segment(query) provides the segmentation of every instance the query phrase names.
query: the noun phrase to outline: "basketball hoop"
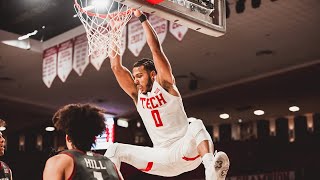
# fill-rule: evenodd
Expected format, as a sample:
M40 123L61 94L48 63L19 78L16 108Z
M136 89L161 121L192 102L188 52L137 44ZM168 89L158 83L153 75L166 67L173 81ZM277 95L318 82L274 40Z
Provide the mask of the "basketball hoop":
M122 54L121 49L121 43L122 33L128 21L131 19L132 15L133 9L125 5L119 3L113 0L74 0L74 7L78 17L81 21L85 28L88 41L89 49L89 55L99 56L105 54L106 51L109 56L110 52L114 51L113 56Z

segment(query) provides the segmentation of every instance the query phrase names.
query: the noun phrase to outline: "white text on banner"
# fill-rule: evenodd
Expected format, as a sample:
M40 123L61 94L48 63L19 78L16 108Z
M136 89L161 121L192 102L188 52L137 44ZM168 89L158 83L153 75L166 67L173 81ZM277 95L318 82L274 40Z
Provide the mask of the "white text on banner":
M159 38L160 43L162 44L165 39L165 38L167 34L168 26L168 21L164 19L152 14L152 15L149 16L149 19L150 23L155 30Z
M71 40L67 40L69 41L64 42L59 45L58 56L58 75L62 82L65 82L68 76L72 70L72 59L73 41Z
M42 77L43 81L48 88L50 88L52 83L55 78L57 74L57 48L58 47L54 46L44 51L43 56Z
M90 59L91 63L96 69L97 70L99 71L101 67L102 64L107 57L108 56L108 52L107 51L99 52L96 51L96 52L90 55Z
M172 22L170 22L169 29L170 32L174 37L180 41L182 41L183 37L184 37L188 30L188 28L179 24Z
M120 47L120 55L123 55L126 48L126 41L127 31L127 27L125 26L122 32L121 42Z
M88 50L88 43L87 39L86 34L82 34L82 35L75 37L74 46L73 66L73 68L77 73L80 77L89 63Z
M140 22L137 18L135 18L135 17L131 19L128 24L128 49L132 52L134 56L138 57L139 55L146 43L146 36L145 36L143 28Z

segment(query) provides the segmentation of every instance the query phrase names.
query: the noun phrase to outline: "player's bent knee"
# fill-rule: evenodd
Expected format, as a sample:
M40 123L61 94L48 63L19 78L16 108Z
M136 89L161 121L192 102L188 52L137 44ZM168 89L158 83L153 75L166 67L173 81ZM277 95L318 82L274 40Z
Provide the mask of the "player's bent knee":
M115 156L116 154L117 148L119 144L118 143L114 143L110 145L104 155L105 156L109 158L111 158Z
M199 132L204 129L204 125L202 121L203 120L197 119L193 119L189 125L189 131L190 135L193 135L191 136L196 137Z

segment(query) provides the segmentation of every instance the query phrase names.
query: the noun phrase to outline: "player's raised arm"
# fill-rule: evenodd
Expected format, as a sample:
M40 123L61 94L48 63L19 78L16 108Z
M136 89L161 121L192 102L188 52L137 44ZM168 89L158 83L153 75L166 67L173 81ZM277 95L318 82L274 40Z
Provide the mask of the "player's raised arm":
M163 51L162 47L160 43L157 35L155 31L149 22L146 18L146 17L141 11L137 10L134 13L136 17L140 18L139 19L142 23L143 28L146 34L147 43L151 50L154 62L157 72L157 79L158 83L166 89L171 89L172 85L176 84L175 83L170 64L166 56Z
M136 103L138 92L131 73L127 68L122 65L122 58L119 54L115 54L115 53L116 52L112 51L109 57L110 57L110 60L111 68L120 86L133 100Z

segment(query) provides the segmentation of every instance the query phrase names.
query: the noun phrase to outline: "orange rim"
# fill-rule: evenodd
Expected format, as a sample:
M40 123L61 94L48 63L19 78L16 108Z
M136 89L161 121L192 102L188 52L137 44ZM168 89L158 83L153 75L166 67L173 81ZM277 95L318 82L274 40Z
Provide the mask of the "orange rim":
M95 13L88 11L87 11L83 9L82 8L78 3L77 0L74 0L74 3L77 9L82 13L84 13L88 15L89 16L94 17L98 17L102 19L106 19L107 18L111 19L111 18L120 14L122 16L127 15L133 13L129 10L131 10L131 8L123 12L116 12L108 14L101 14Z

